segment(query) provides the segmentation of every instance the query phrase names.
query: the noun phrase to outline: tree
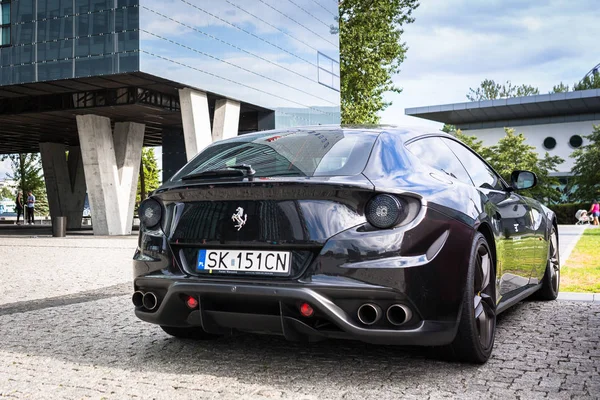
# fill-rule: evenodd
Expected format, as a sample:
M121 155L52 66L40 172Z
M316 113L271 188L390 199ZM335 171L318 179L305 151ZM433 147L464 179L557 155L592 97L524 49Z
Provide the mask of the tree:
M600 72L594 72L595 73L585 76L580 82L573 84L573 91L585 90L592 89L600 89Z
M36 198L35 211L37 215L49 216L49 209L47 199L45 183L43 176L40 155L36 153L30 153L26 154L13 154L0 156L0 161L9 160L11 165L12 173L6 174L9 178L19 182L19 190L23 192L24 203L27 197L27 194L30 190Z
M412 12L419 6L417 0L339 0L340 67L341 81L341 118L343 124L373 124L379 122L378 112L387 108L391 103L383 101L383 94L390 91L398 93L402 90L393 83L392 76L400 71L400 64L404 61L407 47L401 40L403 32L403 26L413 22Z
M9 187L3 186L0 190L0 200L5 199L12 199L16 197L16 194L11 191Z
M160 170L158 167L154 151L154 148L142 148L142 167L140 170L140 179L138 179L136 201L137 205L142 200L146 198L147 193L153 191L159 187L161 182L159 178ZM144 185L145 193L143 193L142 187Z
M559 84L554 86L552 90L549 92L550 94L555 93L564 93L569 92L569 86L564 84L565 83L561 82Z
M600 125L594 125L592 134L586 137L590 143L577 149L572 153L571 157L575 158L575 163L572 169L574 176L574 183L578 185L577 191L575 193L576 197L583 201L589 201L600 198Z
M471 88L466 96L469 101L495 100L496 99L526 96L539 94L539 89L529 85L525 85L513 86L509 80L504 84L497 83L493 80L489 79L484 79L481 83L479 87L475 89Z
M471 136L464 134L460 129L456 131L455 136L465 144L485 159L489 160L490 156L488 147L484 146L482 141L478 140L476 136Z
M510 182L511 173L515 170L530 170L538 176L538 185L531 190L523 191L523 194L544 202L558 202L561 194L555 189L559 184L558 179L550 176L550 172L557 171L556 166L565 160L557 156L550 156L547 152L541 159L536 152L534 146L526 145L524 134L515 134L514 129L505 128L505 137L501 138L496 145L486 147L474 136L468 136L457 130L456 137L479 154L502 176L505 181Z
M441 130L442 131L446 133L453 134L457 131L457 129L455 125L445 123Z

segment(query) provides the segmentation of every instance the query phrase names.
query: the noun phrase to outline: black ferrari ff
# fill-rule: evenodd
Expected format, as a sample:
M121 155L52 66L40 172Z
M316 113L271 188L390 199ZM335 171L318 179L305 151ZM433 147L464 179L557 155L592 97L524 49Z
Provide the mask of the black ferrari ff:
M177 337L207 339L240 331L281 335L290 340L355 339L378 344L441 346L457 360L485 363L493 349L497 314L532 294L543 300L556 299L559 286L559 264L557 222L553 212L535 200L520 195L518 191L535 186L537 177L530 171L514 171L509 185L481 157L450 135L395 128L327 127L320 126L254 133L216 142L201 152L141 204L139 245L134 257L134 292L132 298L136 316Z

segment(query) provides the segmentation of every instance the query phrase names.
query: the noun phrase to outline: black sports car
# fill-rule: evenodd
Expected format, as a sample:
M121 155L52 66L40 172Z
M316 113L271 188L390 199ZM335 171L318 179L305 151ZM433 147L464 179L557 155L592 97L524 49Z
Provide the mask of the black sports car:
M497 314L532 294L548 301L557 297L559 282L559 260L556 216L548 208L517 193L537 184L534 173L515 170L510 186L485 161L449 134L428 134L396 128L347 128L337 126L267 131L216 142L200 153L141 205L139 246L134 257L135 291L132 298L138 318L161 326L164 331L176 337L209 338L238 331L277 334L291 340L345 338L380 344L442 346L458 360L484 362L489 358L494 342Z

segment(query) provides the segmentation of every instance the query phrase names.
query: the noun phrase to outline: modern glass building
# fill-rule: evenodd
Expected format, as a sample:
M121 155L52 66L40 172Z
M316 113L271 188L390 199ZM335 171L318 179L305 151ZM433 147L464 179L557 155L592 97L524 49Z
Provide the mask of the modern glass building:
M54 157L61 152L47 143L81 148L85 167L87 157L83 144L98 137L94 132L100 122L79 117L91 115L108 119L116 134L119 123L143 124L143 146L163 146L163 177L167 179L210 140L253 131L302 125L335 124L340 122L339 38L337 32L337 0L0 0L0 154L43 151L43 145ZM92 173L86 170L86 181L93 215L100 202L90 190ZM190 144L189 137L199 143Z
M141 72L170 81L177 85L191 87L275 111L275 127L339 122L339 38L336 32L337 0L77 0L1 0L2 10L0 61L0 85L5 86Z

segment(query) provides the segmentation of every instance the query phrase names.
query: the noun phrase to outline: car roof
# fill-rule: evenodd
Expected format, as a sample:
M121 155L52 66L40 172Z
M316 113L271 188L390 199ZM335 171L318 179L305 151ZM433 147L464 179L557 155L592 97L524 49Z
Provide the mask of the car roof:
M404 127L392 125L310 125L306 126L301 126L262 131L241 135L239 136L246 138L246 140L250 139L254 136L261 137L266 135L282 133L320 131L324 132L329 131L337 131L339 130L360 132L373 135L388 134L400 136L402 141L407 141L416 137L421 136L435 135L444 136L452 138L453 136L440 131L434 131L411 127Z

